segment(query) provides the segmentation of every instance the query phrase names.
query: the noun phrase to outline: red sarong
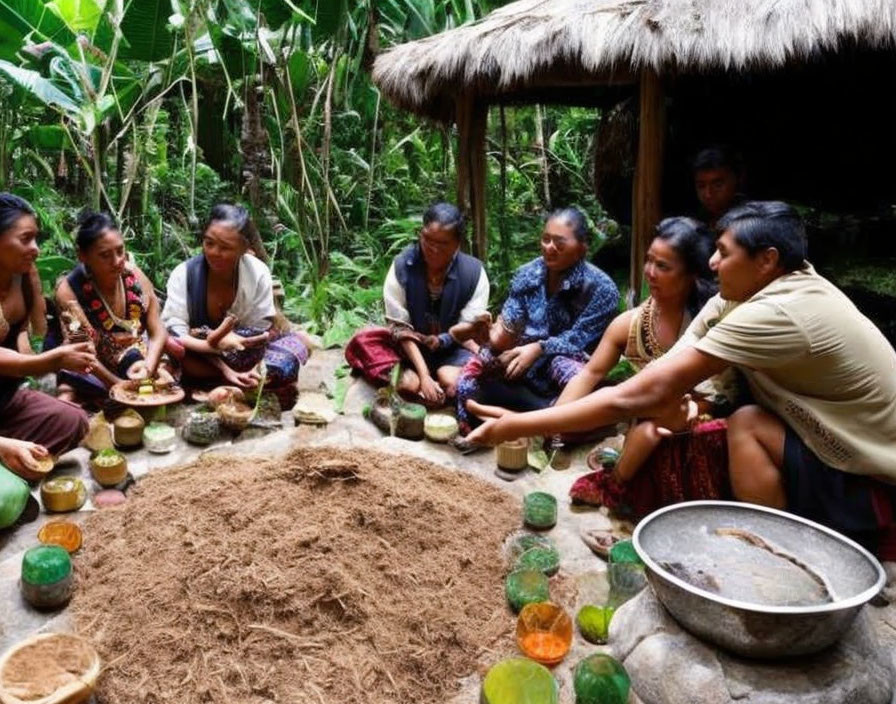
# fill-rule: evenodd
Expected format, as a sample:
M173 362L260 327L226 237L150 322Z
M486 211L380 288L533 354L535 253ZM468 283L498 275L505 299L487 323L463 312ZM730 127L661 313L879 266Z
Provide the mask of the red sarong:
M624 483L617 481L610 470L592 472L576 480L570 491L572 502L605 506L619 516L637 520L661 507L685 501L707 499L728 499L731 495L728 473L727 439L727 420L717 419L697 425L691 432L665 438L632 479Z
M369 382L375 385L380 386L389 382L389 374L393 366L400 361L400 356L395 344L392 331L384 327L368 327L361 330L353 336L346 346L345 351L345 357L347 362L352 369L360 374Z

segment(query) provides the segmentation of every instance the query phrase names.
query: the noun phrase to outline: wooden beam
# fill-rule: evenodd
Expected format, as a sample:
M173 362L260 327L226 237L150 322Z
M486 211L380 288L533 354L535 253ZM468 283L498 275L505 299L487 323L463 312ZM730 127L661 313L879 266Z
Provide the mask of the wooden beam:
M631 305L637 304L640 300L643 272L643 265L647 249L653 237L654 229L662 214L662 189L663 161L666 125L666 117L663 88L660 77L653 69L644 69L641 74L639 89L640 103L638 148L633 189L633 216L630 265Z
M488 104L477 101L473 107L470 135L471 144L470 163L470 196L472 215L474 253L482 262L487 262L488 250L486 196L487 176L486 143L488 115Z
M469 220L471 213L470 191L471 169L470 155L471 145L471 137L470 133L473 103L472 98L469 94L462 94L457 98L455 119L457 127L457 159L456 166L457 206Z

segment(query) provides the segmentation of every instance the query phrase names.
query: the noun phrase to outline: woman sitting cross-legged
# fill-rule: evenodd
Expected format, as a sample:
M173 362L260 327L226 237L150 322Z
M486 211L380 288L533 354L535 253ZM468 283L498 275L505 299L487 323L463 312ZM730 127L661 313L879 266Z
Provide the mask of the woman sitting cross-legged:
M292 407L296 398L299 369L309 358L308 349L296 333L275 329L273 322L279 318L274 303L271 273L267 266L250 252L250 242L258 236L244 207L221 203L214 207L202 234L202 253L177 266L169 277L166 302L162 312L162 322L183 346L182 372L184 385L208 387L228 383L243 388L255 388L261 379L258 366L263 360L266 373L265 388L276 393L282 408Z
M73 392L79 399L105 398L109 387L124 379L154 378L158 374L170 378L169 370L159 370L168 335L160 320L160 306L151 282L137 266L128 263L123 237L111 217L105 213L86 212L79 219L77 242L80 264L57 286L56 301L63 318L62 333L65 339L70 340L74 330L87 335L95 346L98 363L91 374L80 374L64 371L59 373L60 395Z
M456 380L461 368L471 357L476 345L471 341L459 342L454 333L468 327L470 335L476 321L486 315L490 284L481 261L459 251L464 236L465 222L457 207L447 203L436 203L425 212L418 242L404 249L393 261L384 284L383 296L389 328L373 327L359 331L347 345L345 353L349 365L372 383L381 384L388 382L389 372L395 364L401 362L404 368L397 390L431 405L440 405L448 398L454 398Z
M0 193L0 436L39 445L56 456L76 446L87 431L87 416L78 406L38 392L21 388L27 376L37 376L65 369L78 372L90 372L97 362L90 343L64 345L36 355L30 345L28 330L29 317L32 307L41 294L34 267L39 251L37 243L38 225L34 210L25 200L8 193Z
M613 470L599 470L576 481L571 492L574 501L604 505L620 513L639 516L668 503L697 498L720 498L727 494L727 457L724 420L712 420L730 414L740 389L733 369L696 386L688 404L671 407L666 416L633 423L626 436L622 454ZM648 250L643 273L651 295L641 306L616 316L585 368L567 385L555 404L559 406L583 398L594 390L623 355L639 371L668 352L681 339L692 320L716 291L709 265L712 248L712 233L698 221L683 217L663 219ZM600 463L598 453L589 454L589 465L596 469ZM703 420L691 424L687 417L699 414Z
M457 384L457 408L462 434L469 431L474 415L484 418L498 416L510 409L525 410L547 407L565 386L582 368L616 312L619 296L617 288L610 277L586 260L589 231L584 215L577 208L565 208L553 212L545 223L541 236L542 256L522 266L514 276L508 296L496 325L503 326L503 332L492 332L493 338L503 341L496 349L494 343L484 355L495 360L474 360L463 370Z

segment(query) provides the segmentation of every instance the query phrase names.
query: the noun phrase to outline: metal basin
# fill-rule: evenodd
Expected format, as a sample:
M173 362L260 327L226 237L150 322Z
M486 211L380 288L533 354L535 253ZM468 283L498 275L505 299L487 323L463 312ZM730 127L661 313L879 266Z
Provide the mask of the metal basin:
M658 598L681 625L694 634L736 654L756 658L775 658L811 654L833 644L849 628L862 606L882 589L886 576L879 562L865 549L835 531L808 520L781 511L744 503L713 501L698 501L678 504L655 511L640 522L633 535L633 545L646 566L648 579ZM817 585L823 583L824 603L801 603L802 594L788 591L790 578L797 584L809 574ZM735 537L744 533L761 538L761 543ZM785 575L776 583L767 580L769 574ZM771 592L776 599L763 598ZM758 572L766 581L759 583ZM780 571L769 573L769 566Z

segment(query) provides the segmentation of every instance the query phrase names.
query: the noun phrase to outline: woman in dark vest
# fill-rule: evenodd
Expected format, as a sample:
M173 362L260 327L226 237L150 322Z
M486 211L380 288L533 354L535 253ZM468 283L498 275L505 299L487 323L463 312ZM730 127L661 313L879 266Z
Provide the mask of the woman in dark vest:
M348 344L345 354L349 364L373 383L384 383L395 363L400 361L404 367L398 390L406 395L416 396L432 406L454 396L457 375L476 349L475 342L458 342L457 325L471 326L488 311L489 281L480 260L459 251L466 231L463 216L455 206L447 203L435 203L423 215L423 225L417 242L409 246L394 259L385 280L383 294L388 328L368 328L359 332Z
M80 372L89 372L97 362L90 343L63 345L47 352L35 354L31 347L28 328L30 312L42 294L34 266L39 251L37 243L38 225L34 210L25 200L8 193L0 193L0 436L6 438L0 457L15 471L24 474L36 461L49 453L58 455L76 446L87 430L87 415L75 405L35 391L21 388L27 376L37 376L65 369ZM7 453L8 444L15 447Z
M92 374L59 373L60 390L73 390L80 399L105 398L109 387L124 379L154 378L159 374L170 379L169 373L159 368L168 335L160 319L160 306L151 282L139 268L128 262L122 235L109 214L87 212L80 217L77 237L78 255L81 263L57 286L56 299L59 310L67 314L71 321L62 325L69 328L72 322L88 334L96 349L98 362ZM71 333L63 329L66 339Z
M260 381L259 363L263 361L266 372L264 388L277 394L282 408L292 407L297 395L297 382L300 366L308 360L309 353L298 334L276 328L275 321L282 321L274 304L272 277L269 268L250 252L250 243L257 235L245 207L220 203L214 207L202 234L202 253L176 267L169 278L162 320L170 333L178 338L184 349L182 364L184 385L207 386L230 384L245 388L255 388Z

